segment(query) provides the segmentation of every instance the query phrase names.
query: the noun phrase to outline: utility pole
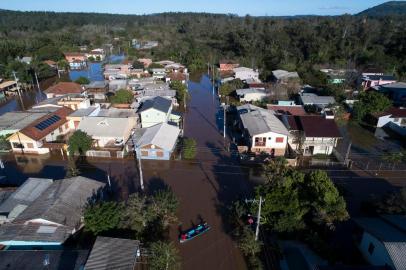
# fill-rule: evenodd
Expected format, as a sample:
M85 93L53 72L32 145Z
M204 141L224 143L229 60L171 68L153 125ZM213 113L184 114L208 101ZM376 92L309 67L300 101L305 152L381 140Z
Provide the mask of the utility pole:
M137 157L139 162L138 161L140 176L140 184L142 192L144 190L143 175L142 169L141 158L141 154L140 152L139 154L137 150Z
M257 242L259 234L260 220L261 214L262 200L262 196L260 196L259 203L257 218L257 223L255 235L255 239Z
M347 149L346 155L344 161L344 165L348 166L348 162L350 154L351 149L352 141L350 141Z
M13 77L14 75L14 80L16 81L17 89L19 96L21 97L20 89L19 84L19 80L16 76L16 72L14 71L12 71Z
M208 61L207 65L207 69L208 67L207 72L208 77L210 74L210 64Z
M39 83L37 74L35 70L34 71L34 72L36 80L38 90L41 91Z
M212 93L214 97L215 85L214 70L214 63L212 66Z

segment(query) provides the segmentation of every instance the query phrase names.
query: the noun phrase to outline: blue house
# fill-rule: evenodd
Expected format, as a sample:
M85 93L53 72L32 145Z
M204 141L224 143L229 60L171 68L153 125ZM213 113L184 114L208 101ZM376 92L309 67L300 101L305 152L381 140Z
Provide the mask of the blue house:
M406 106L406 83L404 82L394 82L396 83L384 84L386 85L381 85L375 88L377 91L386 95L392 100L395 106Z
M135 144L135 149L138 157L142 159L169 160L176 146L177 140L180 133L180 129L176 126L165 123L161 123L147 128L141 129L135 132L133 136L133 140Z

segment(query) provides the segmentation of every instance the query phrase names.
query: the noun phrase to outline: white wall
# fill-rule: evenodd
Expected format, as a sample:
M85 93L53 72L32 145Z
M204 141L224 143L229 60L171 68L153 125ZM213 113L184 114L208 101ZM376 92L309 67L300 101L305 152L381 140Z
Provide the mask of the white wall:
M170 109L168 114L165 113L154 109L150 109L140 113L141 117L141 121L142 127L143 128L149 127L157 124L167 122L169 118L171 110L173 109Z
M244 96L240 98L240 102L244 102L259 101L264 99L268 96L264 93L248 93L244 95Z
M287 142L287 136L285 135L280 134L272 132L268 132L268 133L259 134L252 137L252 147L259 148L276 148L280 149L282 148L286 148ZM255 139L259 137L265 137L266 139L266 143L264 147L261 147L255 146ZM283 137L284 139L282 143L277 143L276 140L277 137Z

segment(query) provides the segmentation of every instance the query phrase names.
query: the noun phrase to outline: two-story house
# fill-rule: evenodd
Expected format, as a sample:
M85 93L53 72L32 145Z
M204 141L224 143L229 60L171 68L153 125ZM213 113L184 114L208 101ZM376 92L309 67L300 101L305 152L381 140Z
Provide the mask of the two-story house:
M141 105L138 111L141 120L141 124L142 128L150 127L160 123L164 123L170 121L173 105L171 100L159 96L154 98L145 100Z
M243 137L246 145L251 152L258 153L264 152L268 153L272 156L284 156L287 145L288 131L282 122L270 111L250 104L246 104L238 107L237 108L240 120L240 127L243 131Z
M82 69L86 67L87 65L87 59L86 54L82 53L78 53L72 52L74 53L64 53L66 61L68 62L70 69L74 69L72 70L78 69Z

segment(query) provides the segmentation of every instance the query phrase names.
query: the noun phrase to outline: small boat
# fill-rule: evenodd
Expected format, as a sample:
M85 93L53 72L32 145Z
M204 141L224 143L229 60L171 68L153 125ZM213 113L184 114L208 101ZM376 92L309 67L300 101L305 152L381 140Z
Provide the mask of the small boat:
M210 229L210 226L206 223L202 223L190 229L185 232L180 234L179 241L180 243L184 243L206 232Z

